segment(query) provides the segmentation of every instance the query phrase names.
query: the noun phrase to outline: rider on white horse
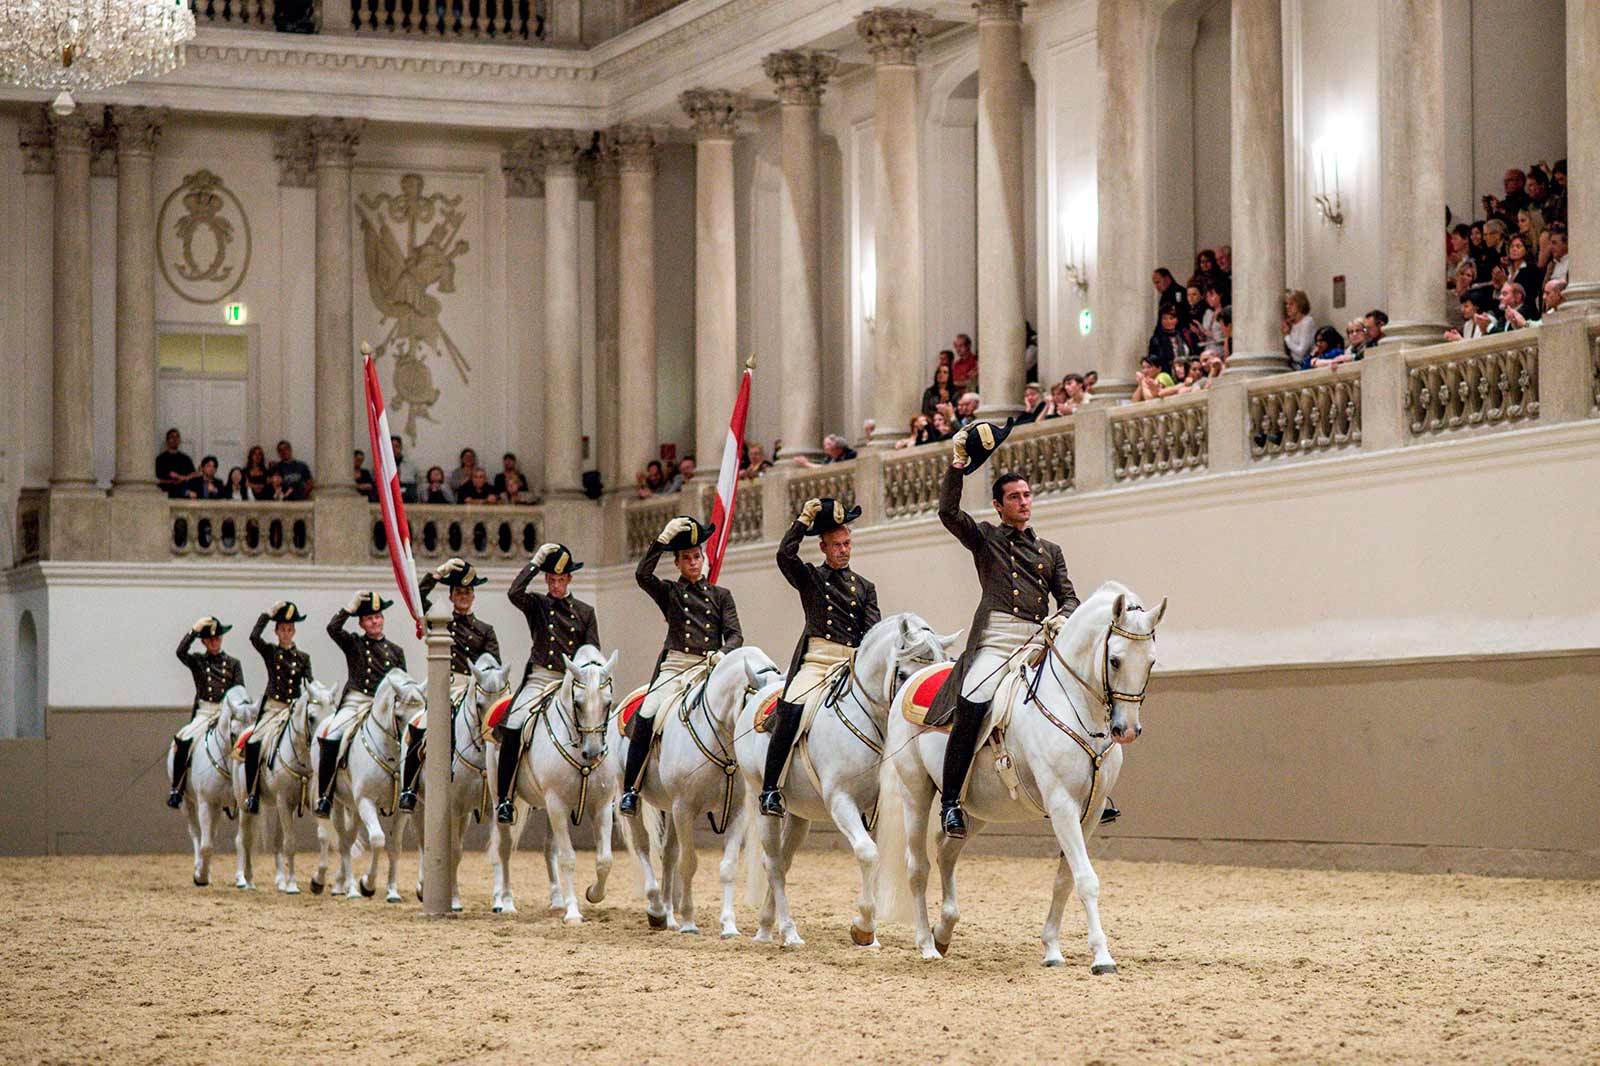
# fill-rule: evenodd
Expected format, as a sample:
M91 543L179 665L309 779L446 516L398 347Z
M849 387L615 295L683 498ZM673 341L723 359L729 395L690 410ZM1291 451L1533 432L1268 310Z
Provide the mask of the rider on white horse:
M475 588L487 582L469 563L458 557L453 557L422 577L419 588L425 610L429 604L431 591L438 585L447 586L453 611L451 622L450 704L452 709L460 706L473 682L472 666L484 654L492 655L497 664L502 659L495 628L474 616ZM424 751L425 725L410 721L398 800L399 811L414 811L417 803L417 782ZM454 710L447 717L453 731Z
M508 598L525 616L533 642L522 680L510 703L508 712L495 733L499 742L496 819L499 824L512 824L515 816L516 776L523 752L521 732L536 708L533 704L518 708L516 699L531 685L537 691L548 691L565 677L564 662L586 644L599 648L596 612L592 606L570 595L571 575L583 566L565 545L546 542L539 547L509 588ZM542 573L547 591L543 594L528 589L535 573Z
M350 723L370 707L380 684L391 669L405 670L405 653L399 646L383 637L384 621L382 612L393 604L373 590L357 592L348 606L335 612L326 631L345 654L348 672L348 680L338 710L330 721L318 730L320 757L318 763L318 797L314 813L320 818L328 818L332 809L332 792L343 733ZM351 616L357 618L362 631L359 635L344 628Z
M840 500L814 498L807 501L778 546L777 563L786 580L800 593L805 625L791 662L785 687L774 712L777 717L767 755L759 806L761 814L781 818L785 812L781 791L783 777L808 699L814 694L834 667L851 659L867 631L881 619L875 587L850 569L851 539L849 524L862 514L860 506L846 508ZM799 545L806 534L818 534L824 558L823 565L808 564L800 560Z
M654 721L660 708L671 706L690 684L703 678L717 657L744 644L733 595L726 588L710 584L701 576L705 561L702 546L716 528L686 515L670 518L637 566L636 581L658 606L667 624L667 635L647 693L633 721L619 812L626 817L636 817L639 806L638 783L652 746ZM655 575L660 556L670 549L681 578L670 584Z
M280 600L259 616L250 634L250 643L264 661L268 679L257 722L244 746L245 796L242 806L245 814L259 814L259 775L260 757L264 742L275 740L278 733L288 722L293 703L302 696L302 684L314 680L309 653L295 647L296 624L306 617L293 602ZM277 644L269 644L262 636L268 621L275 623L274 630Z
M180 641L175 654L191 674L196 688L190 721L175 734L171 784L167 805L175 809L182 806L185 780L189 765L189 752L195 739L203 735L220 714L223 697L231 687L245 685L240 660L221 652L222 636L232 628L213 616L199 618ZM194 653L189 650L196 639L200 639L205 649L204 653Z

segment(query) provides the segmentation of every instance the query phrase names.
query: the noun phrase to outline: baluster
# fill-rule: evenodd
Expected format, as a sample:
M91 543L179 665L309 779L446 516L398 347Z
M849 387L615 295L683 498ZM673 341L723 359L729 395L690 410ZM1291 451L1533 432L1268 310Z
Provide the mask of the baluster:
M514 0L494 0L498 10L499 20L497 26L497 36L502 40L510 38L512 31L511 7Z
M462 36L462 17L466 0L449 0L453 16L453 20L450 26L450 35L457 37Z

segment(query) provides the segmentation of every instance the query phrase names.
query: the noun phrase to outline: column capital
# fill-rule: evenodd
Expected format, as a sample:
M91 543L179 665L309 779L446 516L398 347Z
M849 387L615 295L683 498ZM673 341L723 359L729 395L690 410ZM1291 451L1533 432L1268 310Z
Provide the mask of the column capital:
M502 152L502 169L506 182L506 194L508 198L543 198L542 170L537 157L537 144L535 135L529 134L518 138Z
M698 140L730 140L736 138L739 122L749 110L749 100L744 94L724 89L695 88L683 92L679 98L680 106L688 116Z
M1022 18L1022 9L1027 6L1025 0L977 0L972 4L979 22L992 21L1020 22Z
M594 181L598 185L610 182L616 182L619 178L619 154L616 146L606 134L600 134L591 150L593 155L594 173Z
M838 57L830 52L807 49L774 51L763 59L763 69L768 78L774 82L780 101L786 105L795 104L819 107L825 85L838 68Z
M285 123L274 135L274 157L279 167L279 185L284 187L311 188L315 186L316 153L311 133L311 122L306 118Z
M91 121L91 116L87 114L87 108L79 107L69 114L63 115L51 113L48 120L55 151L79 151L87 153L90 149L94 125Z
M111 125L115 132L115 150L119 157L141 156L148 157L153 155L165 126L170 118L170 110L162 108L116 106L111 109Z
M578 131L570 129L548 128L535 131L533 138L533 157L535 165L539 167L546 178L552 175L575 174L580 154L583 148Z
M314 152L315 166L319 169L326 167L338 167L347 168L353 165L356 149L366 121L358 119L315 117L310 121L309 130Z
M870 9L857 17L854 27L859 36L867 42L869 52L877 65L915 66L933 18L927 12L906 8L879 7Z
M54 138L48 108L43 106L27 111L19 124L19 146L23 154L23 174L52 174L54 170Z
M625 125L611 128L603 139L616 154L619 171L626 173L653 173L656 159L656 151L659 141L656 131L650 127L638 125Z

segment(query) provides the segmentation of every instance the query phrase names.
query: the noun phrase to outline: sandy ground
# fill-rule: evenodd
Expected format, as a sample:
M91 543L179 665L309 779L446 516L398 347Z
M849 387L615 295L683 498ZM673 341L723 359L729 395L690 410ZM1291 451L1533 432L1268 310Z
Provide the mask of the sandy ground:
M972 855L963 861L963 918L950 959L926 964L913 955L906 926L885 927L881 952L852 948L846 932L855 868L842 853L802 852L792 884L805 948L783 950L715 937L715 856L702 856L700 902L712 902L711 934L694 937L646 930L632 863L620 857L610 897L583 927L568 928L544 909L544 876L537 855L519 855L520 915L498 916L487 909L487 863L470 855L463 870L468 909L454 920L424 920L416 905L277 893L192 886L185 856L0 859L0 890L8 904L0 947L0 1063L396 1062L771 1063L895 1062L1593 1062L1600 1059L1600 884L1102 862L1104 920L1121 974L1091 978L1077 903L1069 904L1068 968L1041 968L1038 936L1054 862ZM742 929L753 933L753 910L741 908ZM231 883L231 855L217 872ZM414 852L401 870L414 877Z

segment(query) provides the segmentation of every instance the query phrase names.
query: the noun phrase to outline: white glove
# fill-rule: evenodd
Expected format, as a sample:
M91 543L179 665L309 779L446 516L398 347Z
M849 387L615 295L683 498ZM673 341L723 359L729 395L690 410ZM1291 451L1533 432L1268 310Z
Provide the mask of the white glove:
M268 613L271 615L275 615L285 610L288 605L288 601L281 600L275 602Z
M560 550L560 546L552 541L540 545L531 558L530 565L536 569L542 566L547 559Z
M970 427L963 427L954 434L952 440L954 455L952 465L959 469L964 469L968 466L970 461L966 448L967 439Z
M677 516L668 521L657 538L657 542L664 545L668 543L680 533L693 527L693 520L686 516Z
M210 616L203 616L194 623L191 628L192 632L198 634L212 625L215 620Z
M345 609L348 614L354 614L361 610L368 601L367 593L356 593Z
M807 530L811 529L817 516L820 512L822 503L819 498L813 498L806 501L797 518L797 522Z
M724 657L725 653L720 650L713 650L708 655L708 661L713 668L720 663Z

